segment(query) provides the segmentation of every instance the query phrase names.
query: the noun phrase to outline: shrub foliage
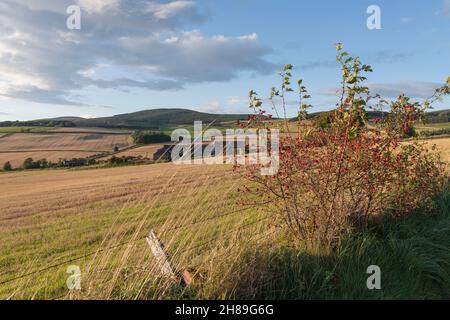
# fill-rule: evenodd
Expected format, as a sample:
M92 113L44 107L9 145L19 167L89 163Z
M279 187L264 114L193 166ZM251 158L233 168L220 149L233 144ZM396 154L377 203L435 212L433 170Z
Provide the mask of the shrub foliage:
M406 144L401 143L402 137L410 134L414 124L436 100L449 93L449 83L437 89L430 98L422 102L414 102L403 94L393 101L384 100L378 95L371 94L365 83L367 73L372 72L372 68L344 51L342 44L337 44L337 62L341 65L342 77L336 110L314 125L307 122L307 109L311 107L307 102L310 97L302 81L298 80L299 108L299 128L295 133L286 121L281 125L286 133L280 140L280 170L275 176L260 176L258 166L237 167L251 183L244 189L267 205L263 206L274 214L274 222L286 228L292 237L310 245L333 247L347 234L353 230L365 230L370 221L389 211L396 215L403 215L413 211L441 190L446 180L444 165L437 154L428 151L425 146L417 141ZM270 98L277 114L282 113L286 115L286 98L295 91L291 85L293 65L286 65L280 74L281 82L280 88L272 88ZM264 116L263 101L256 92L250 91L250 106L257 114L251 118L247 125L254 128L271 127ZM387 115L376 120L375 128L367 125L366 110L380 111L387 110ZM277 107L283 109L279 113Z

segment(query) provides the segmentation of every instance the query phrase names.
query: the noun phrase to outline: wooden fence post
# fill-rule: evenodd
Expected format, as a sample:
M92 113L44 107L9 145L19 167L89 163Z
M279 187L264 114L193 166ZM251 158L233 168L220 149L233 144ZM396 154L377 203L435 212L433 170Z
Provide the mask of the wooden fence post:
M177 273L172 265L168 256L164 250L164 246L157 237L154 231L152 229L146 239L155 258L160 268L162 275L175 281L180 279L180 275L182 277L183 281L186 286L190 285L192 281L192 277L190 273L185 269L181 274Z

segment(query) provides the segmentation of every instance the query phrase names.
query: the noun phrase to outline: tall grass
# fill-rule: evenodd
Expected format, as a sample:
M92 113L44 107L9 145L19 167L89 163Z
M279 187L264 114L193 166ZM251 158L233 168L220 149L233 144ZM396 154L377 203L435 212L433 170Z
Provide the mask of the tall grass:
M88 294L83 292L70 298L143 299L432 299L450 299L450 190L433 199L434 209L432 213L419 211L402 218L386 216L371 225L368 231L351 235L344 239L338 249L331 252L294 245L281 230L267 225L267 220L256 212L243 214L211 224L191 226L190 230L176 227L172 233L161 231L160 236L164 239L173 264L178 271L188 270L192 273L194 280L190 287L186 287L176 282L158 276L158 268L150 253L130 263L127 258L140 256L129 247L127 254L120 250L119 257L110 254L99 258L89 277L90 288L97 288ZM381 268L382 290L369 290L365 284L369 275L365 272L370 265L377 265ZM169 230L176 226L187 226L193 222L189 217L178 217L164 222L160 230ZM112 260L121 262L108 273L106 267ZM128 269L130 265L139 266L139 270ZM238 228L246 223L251 226L245 228ZM189 249L201 244L201 248Z

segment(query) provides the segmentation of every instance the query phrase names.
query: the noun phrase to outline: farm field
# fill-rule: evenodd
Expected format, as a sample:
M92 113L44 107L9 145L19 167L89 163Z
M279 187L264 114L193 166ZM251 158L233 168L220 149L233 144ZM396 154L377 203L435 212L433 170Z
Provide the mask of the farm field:
M446 251L439 251L437 244L448 243L449 212L444 211L433 218L423 216L409 217L396 229L397 224L386 222L385 235L367 234L346 240L337 254L291 251L286 245L287 241L271 222L271 218L261 213L253 206L241 206L237 189L243 182L228 165L210 166L181 166L168 163L133 167L125 167L102 169L46 170L6 173L0 173L1 185L7 185L0 194L0 299L134 299L189 298L217 299L230 298L293 298L297 299L338 298L426 298L441 297L441 287L432 281L440 270L427 265L428 254L444 255ZM167 292L166 283L158 276L158 268L145 239L151 229L163 243L176 270L188 270L195 279L189 290ZM354 283L366 283L365 267L375 260L385 271L384 290L370 291ZM82 291L68 293L66 285L68 266L78 266L82 272ZM450 204L450 193L440 204L444 206ZM331 283L331 274L340 281ZM427 290L420 289L427 283ZM404 264L411 266L406 271Z
M156 143L158 144L154 144L142 146L139 147L126 150L114 154L114 156L119 157L123 157L121 156L128 157L128 156L135 157L140 157L152 159L155 152L168 143ZM100 158L100 160L106 160L112 157L110 156L106 156L108 157Z
M450 138L446 137L440 138L441 137L437 137L432 139L428 139L424 141L430 150L431 150L434 144L436 147L436 151L440 153L443 161L445 161L450 164Z
M276 263L270 268L279 268L278 256L265 258L269 262L258 262L257 257L267 249L274 250L287 241L270 222L272 218L258 211L258 206L241 206L238 188L245 182L227 165L203 166L182 166L167 163L132 167L43 170L0 173L2 185L0 196L0 299L151 299L188 297L217 299L226 293L226 297L255 298L264 291L263 297L280 297L275 288L270 290L251 276L252 268L266 267L266 263ZM120 134L82 133L65 131L60 134L30 133L10 134L0 140L0 147L10 146L22 151L0 152L0 159L20 164L25 155L35 158L72 157L92 155L121 143L121 147L127 146L129 136ZM157 265L145 240L150 230L154 230L166 247L177 270L188 270L196 277L204 281L199 287L193 286L194 293L167 293L158 276ZM304 268L327 274L335 268L334 259L341 259L343 284L356 282L348 272L356 262L339 256L332 258L326 256L319 258L305 253L306 266L292 266L290 260L281 262L282 272L286 272L285 279L291 284L279 284L284 289L307 275L297 273ZM66 288L67 267L75 265L83 270L83 291L69 294ZM339 289L321 292L320 284L311 284L311 291L292 288L294 298L341 297ZM422 141L430 147L434 145L445 161L450 161L450 138L435 138ZM151 157L164 143L117 152L116 156L138 156ZM397 293L396 288L386 292L384 297L405 297L411 288L402 288L405 292ZM364 297L367 293L356 290L350 294L358 298ZM393 266L394 272L403 272L403 263ZM242 260L257 264L242 269ZM356 239L357 245L366 245L364 239ZM355 252L358 263L369 263L360 261L359 253ZM247 281L260 283L255 288ZM69 150L75 145L80 150ZM383 249L378 259L385 254Z
M435 137L424 139L419 139L420 143L424 143L427 147L430 152L436 152L440 154L442 160L448 163L450 163L450 137L441 137L437 136ZM407 144L411 142L403 142ZM435 146L435 150L433 150L433 146Z
M442 129L450 129L450 122L446 123L442 123L428 124L422 124L418 125L415 127L418 132L423 131L430 131Z
M52 127L40 127L34 126L36 127L30 126L16 126L14 127L0 127L0 134L3 133L12 133L31 132L44 132L53 129Z
M171 226L181 227L198 219L205 219L237 208L236 192L239 180L234 179L230 166L192 166L188 168L169 164L157 164L148 166L116 168L111 169L41 171L1 174L2 185L9 185L0 193L0 283L8 278L47 266L77 255L83 254L123 240L148 234L151 228L155 228L161 236L170 239L169 235L164 236L162 229ZM66 264L55 270L32 277L0 285L0 298L54 298L64 290ZM142 241L129 249L133 251L124 270L138 270L146 265L147 261L137 263L135 259L149 259L148 246ZM194 230L186 230L183 236L198 238L185 241L187 245L214 235L214 220L211 224L200 225ZM248 218L238 215L222 218L228 229ZM85 268L92 261L91 257L76 262ZM110 262L116 260L111 258L105 265L101 263L105 256L99 255L99 262L104 268L111 267Z
M14 167L19 167L25 159L30 157L36 160L44 158L51 161L57 161L60 159L69 159L77 157L84 157L100 153L113 151L114 147L123 148L130 145L129 134L105 134L96 132L88 133L78 133L62 132L60 133L16 133L7 135L0 138L0 167L9 160Z
M57 162L61 159L65 159L82 158L96 155L99 152L90 152L78 150L57 150L59 151L51 150L45 151L44 149L40 151L34 151L12 152L6 152L0 151L0 167L4 165L5 162L10 162L13 168L20 168L26 158L31 158L35 160L45 159L52 162Z
M95 133L116 134L128 134L128 135L132 133L132 130L112 129L107 128L89 127L55 127L57 128L53 128L48 132L76 133Z

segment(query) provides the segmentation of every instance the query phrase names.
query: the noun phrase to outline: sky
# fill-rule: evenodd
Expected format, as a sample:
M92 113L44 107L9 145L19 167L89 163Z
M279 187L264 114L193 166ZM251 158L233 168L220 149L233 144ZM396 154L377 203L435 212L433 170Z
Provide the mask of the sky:
M374 71L369 77L368 84L371 90L391 99L403 92L418 100L430 96L435 88L443 84L450 74L450 0L351 0L343 1L321 0L308 1L292 0L181 0L169 1L131 0L0 0L0 120L25 120L65 116L99 117L156 108L184 108L213 113L248 113L248 91L253 88L264 98L268 96L272 86L279 83L277 72L285 63L294 64L294 78L302 78L312 96L313 111L329 110L334 107L340 72L335 60L334 43L342 42L346 50L372 66ZM371 4L380 7L381 29L368 29L366 20L372 15L366 11ZM66 9L73 5L80 7L80 29L68 29L67 20L74 22L72 12ZM435 105L436 109L450 108L448 99ZM295 114L292 95L289 113Z

